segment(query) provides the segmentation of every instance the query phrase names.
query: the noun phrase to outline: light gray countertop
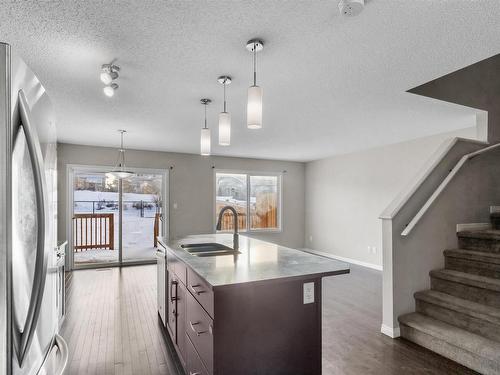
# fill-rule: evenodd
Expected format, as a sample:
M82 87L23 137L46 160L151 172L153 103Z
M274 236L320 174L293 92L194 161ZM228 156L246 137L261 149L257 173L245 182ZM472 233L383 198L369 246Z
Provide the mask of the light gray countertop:
M290 248L240 235L239 240L239 249L241 253L236 257L232 255L225 255L209 257L199 257L192 255L179 246L183 244L216 242L231 247L233 246L232 234L206 234L202 235L192 235L180 239L169 241L160 237L158 239L161 245L170 248L174 254L214 287L242 283L293 277L316 276L328 276L349 273L349 265L345 263L312 254L299 250Z

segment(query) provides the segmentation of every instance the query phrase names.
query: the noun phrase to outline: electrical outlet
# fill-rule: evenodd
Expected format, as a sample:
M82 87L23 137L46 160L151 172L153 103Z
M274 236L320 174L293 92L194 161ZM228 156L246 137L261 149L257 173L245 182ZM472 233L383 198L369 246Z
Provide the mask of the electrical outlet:
M376 254L377 252L377 247L375 246L373 247L372 248L373 254Z
M174 202L173 205L173 209L175 209L175 211L178 207L177 203Z
M309 242L312 242L313 240L313 236L311 235L309 235Z
M306 304L314 303L315 302L314 291L314 282L303 283L303 303Z

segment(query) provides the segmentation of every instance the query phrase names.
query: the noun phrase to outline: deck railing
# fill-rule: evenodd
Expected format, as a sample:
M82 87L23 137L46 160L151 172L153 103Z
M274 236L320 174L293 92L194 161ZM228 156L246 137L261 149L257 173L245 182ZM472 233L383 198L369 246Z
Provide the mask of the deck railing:
M79 213L73 215L73 247L75 252L92 249L107 249L114 250L114 213L102 213L97 214L93 213Z

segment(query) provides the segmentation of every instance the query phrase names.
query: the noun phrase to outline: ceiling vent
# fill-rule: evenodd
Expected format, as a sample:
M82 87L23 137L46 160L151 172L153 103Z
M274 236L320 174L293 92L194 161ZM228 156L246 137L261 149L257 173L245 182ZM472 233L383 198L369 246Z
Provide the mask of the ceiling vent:
M338 5L339 7L340 13L345 16L357 16L363 10L364 6L364 0L341 0Z

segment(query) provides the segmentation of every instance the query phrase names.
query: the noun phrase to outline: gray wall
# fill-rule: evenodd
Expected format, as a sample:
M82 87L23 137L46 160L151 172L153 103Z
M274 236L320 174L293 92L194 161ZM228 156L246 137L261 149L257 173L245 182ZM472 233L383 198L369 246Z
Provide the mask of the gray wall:
M127 150L126 157L128 166L135 167L166 169L173 166L169 176L170 204L170 234L172 238L199 233L212 233L214 229L214 172L212 166L219 169L277 172L287 171L283 174L282 221L282 233L258 233L251 236L290 247L303 247L304 235L305 187L305 163L211 156L207 157L190 154ZM117 149L110 148L65 144L58 144L59 200L58 210L59 220L58 234L61 240L66 237L67 203L67 164L110 166L116 161ZM174 201L177 205L177 209L172 209Z
M406 210L407 206L413 206L410 201L392 220L384 220L383 227L384 233L389 243L384 245L384 254L389 259L384 259L384 277L383 326L390 331L397 332L398 324L397 318L405 313L413 312L415 309L414 292L430 288L429 270L444 268L443 250L457 247L456 225L468 223L489 223L489 207L500 203L500 150L496 149L467 161L408 235L403 237L401 233L409 221L409 216Z
M376 267L382 267L382 235L379 217L382 212L413 178L431 156L445 140L455 137L476 138L476 127L466 129L344 155L337 156L312 162L306 164L306 212L305 247ZM367 249L376 247L376 253Z

